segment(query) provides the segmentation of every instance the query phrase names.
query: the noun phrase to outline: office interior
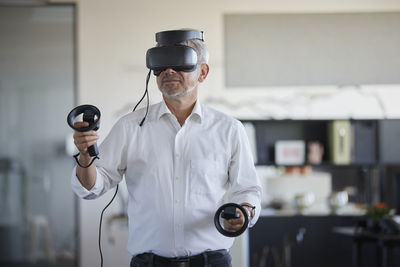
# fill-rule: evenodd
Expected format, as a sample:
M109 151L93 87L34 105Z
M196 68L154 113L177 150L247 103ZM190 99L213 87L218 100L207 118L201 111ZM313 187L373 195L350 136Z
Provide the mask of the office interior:
M70 178L74 164L73 132L66 123L66 116L73 107L82 104L93 104L101 110L100 144L119 117L130 112L144 93L146 75L145 52L155 45L154 34L163 30L189 28L203 30L210 55L210 73L198 92L201 102L241 120L247 132L258 174L263 186L262 211L258 223L235 240L231 251L234 267L292 266L400 266L400 239L396 224L388 226L384 238L373 236L364 244L350 230L361 224L369 207L386 205L392 222L399 223L400 203L400 108L398 104L400 95L400 2L395 0L350 0L344 1L284 0L159 1L119 0L0 0L0 266L61 266L76 267L99 266L98 233L100 213L113 195L113 189L98 200L79 200L70 189ZM102 232L102 247L105 266L129 266L130 257L125 248L128 230L126 217L127 191L123 182L120 191L104 217ZM150 104L162 101L153 75L149 84Z

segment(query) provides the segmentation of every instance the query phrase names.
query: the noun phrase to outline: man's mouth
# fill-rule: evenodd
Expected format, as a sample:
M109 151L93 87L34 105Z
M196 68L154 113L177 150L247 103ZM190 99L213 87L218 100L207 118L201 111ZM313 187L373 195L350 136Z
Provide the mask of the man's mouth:
M176 82L180 82L181 80L181 78L175 75L164 75L166 76L162 77L162 81L163 83Z
M162 82L165 83L176 82L180 82L180 80L178 79L163 79Z

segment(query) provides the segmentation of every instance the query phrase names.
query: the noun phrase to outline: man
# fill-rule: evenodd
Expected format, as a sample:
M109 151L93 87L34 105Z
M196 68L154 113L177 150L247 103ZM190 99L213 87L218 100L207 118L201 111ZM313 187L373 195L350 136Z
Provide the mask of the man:
M140 125L147 109L136 111L121 118L115 125L99 148L101 158L88 168L77 167L72 177L72 187L79 196L86 199L96 198L118 184L124 175L129 193L129 238L127 248L133 257L131 263L131 267L144 266L231 266L231 258L228 251L233 242L233 238L223 236L216 229L213 222L214 213L224 202L232 202L240 204L247 210L247 215L240 212L240 218L224 220L224 228L229 231L238 231L244 225L244 216L248 216L250 227L256 222L260 211L261 188L256 173L244 128L239 121L201 104L198 98L199 84L205 81L209 72L208 53L203 40L192 39L180 44L192 47L197 53L197 65L193 71L181 71L168 68L158 73L157 84L163 96L163 102L150 106L144 124ZM91 159L86 148L96 143L98 137L95 131L83 132L74 132L74 142L80 153L80 165L88 165ZM83 122L75 124L78 128L84 126Z

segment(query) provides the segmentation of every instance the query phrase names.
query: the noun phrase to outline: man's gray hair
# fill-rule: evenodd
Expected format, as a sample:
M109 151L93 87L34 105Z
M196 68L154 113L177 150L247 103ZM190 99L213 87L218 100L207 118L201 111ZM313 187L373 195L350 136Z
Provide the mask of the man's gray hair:
M198 62L196 63L200 64L204 63L208 64L209 57L209 53L206 45L205 42L199 39L193 39L185 41L181 44L188 45L190 45L191 44L197 53L198 58ZM182 28L179 30L191 30L198 31L197 29L189 28Z
M202 40L198 39L192 39L184 42L182 44L188 45L192 45L196 52L197 52L198 60L198 64L206 63L207 65L209 58L209 53L206 45Z

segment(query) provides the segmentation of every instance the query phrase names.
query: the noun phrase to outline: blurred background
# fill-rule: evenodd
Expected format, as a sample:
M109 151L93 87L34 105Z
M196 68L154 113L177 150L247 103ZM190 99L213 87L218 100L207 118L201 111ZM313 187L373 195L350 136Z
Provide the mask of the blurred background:
M145 56L146 50L155 45L155 33L163 30L189 28L203 30L210 54L210 74L200 88L200 101L239 119L244 123L252 148L256 167L263 186L262 214L256 226L237 238L231 251L234 267L289 266L400 266L400 231L397 222L400 211L400 105L400 2L396 0L296 0L204 1L74 0L0 0L0 266L99 266L100 260L97 243L100 212L112 197L113 191L94 201L84 201L75 197L70 187L70 176L74 165L72 131L66 123L66 116L72 108L80 104L93 104L101 110L100 142L106 137L113 124L122 116L131 111L144 92L146 75ZM106 213L103 226L103 253L106 266L128 266L130 255L126 252L127 230L126 210L127 192L123 182L117 198ZM149 84L150 104L162 99L152 76ZM376 207L381 207L377 229L369 227L367 222ZM359 227L371 230L358 235Z

